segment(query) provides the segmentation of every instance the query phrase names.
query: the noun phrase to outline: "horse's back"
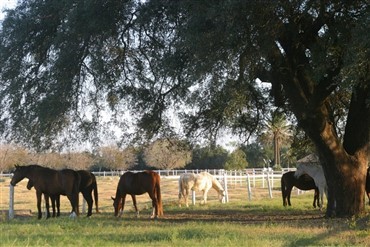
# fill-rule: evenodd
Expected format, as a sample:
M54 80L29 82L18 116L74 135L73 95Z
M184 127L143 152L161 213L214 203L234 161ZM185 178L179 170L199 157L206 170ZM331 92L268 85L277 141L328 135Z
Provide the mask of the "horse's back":
M80 191L84 190L84 189L89 187L96 183L96 179L94 174L89 171L85 170L78 170L77 172L79 173L80 177Z
M213 176L207 172L201 172L195 176L194 186L193 187L194 189L203 190L209 190L212 186Z
M135 195L140 195L150 191L154 190L154 187L160 182L160 178L158 174L152 171L146 171L135 173L128 171L121 176L119 183L119 187L122 193L130 194Z

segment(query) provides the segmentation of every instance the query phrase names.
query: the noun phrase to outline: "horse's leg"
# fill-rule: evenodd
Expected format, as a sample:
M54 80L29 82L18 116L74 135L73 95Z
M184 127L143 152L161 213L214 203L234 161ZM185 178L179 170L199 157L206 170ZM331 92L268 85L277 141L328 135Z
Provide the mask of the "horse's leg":
M56 210L55 205L56 207L55 203L56 205L56 197L58 196L50 196L52 207L53 212L52 217L55 217L56 215Z
M139 217L139 212L137 206L136 196L132 194L132 196L131 194L132 199L136 214L137 218Z
M149 193L148 193L152 201L152 214L150 218L158 218L158 200L154 191L153 190L153 194Z
M185 202L186 207L189 207L188 200L189 192L189 188L186 188L185 191L184 195L183 193Z
M204 190L203 191L203 204L206 204L207 202L207 198L208 190L206 189Z
M41 219L42 218L41 205L41 199L42 193L38 191L36 191L37 204L38 214L38 219Z
M289 186L286 191L285 193L287 194L285 195L286 197L287 202L289 206L291 206L290 197L291 197L291 193L293 186ZM286 206L286 201L285 203L284 201L285 205L283 206Z
M316 203L317 201L317 206L319 206L319 191L316 187L314 194L313 207L316 208Z
M120 218L123 214L123 212L125 203L126 195L128 194L123 194L121 198L121 206L119 216ZM134 202L135 209L136 211L136 203L135 203ZM136 199L135 201L136 202Z
M44 193L45 204L46 208L46 217L47 219L50 218L50 212L49 210L50 206L49 201L49 197L48 195Z
M91 195L92 191L93 190L88 191L84 191L82 192L83 196L85 199L88 205L88 210L87 217L91 216L92 214L92 207L93 203L92 194Z
M57 215L55 216L59 217L60 215L60 195L57 195L55 198L57 210Z

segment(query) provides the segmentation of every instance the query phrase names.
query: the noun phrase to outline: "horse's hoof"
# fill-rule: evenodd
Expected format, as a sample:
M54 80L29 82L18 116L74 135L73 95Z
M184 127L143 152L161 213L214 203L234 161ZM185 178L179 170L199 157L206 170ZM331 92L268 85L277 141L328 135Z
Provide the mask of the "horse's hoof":
M69 217L69 218L73 218L73 219L77 217L76 213L74 212L72 212Z

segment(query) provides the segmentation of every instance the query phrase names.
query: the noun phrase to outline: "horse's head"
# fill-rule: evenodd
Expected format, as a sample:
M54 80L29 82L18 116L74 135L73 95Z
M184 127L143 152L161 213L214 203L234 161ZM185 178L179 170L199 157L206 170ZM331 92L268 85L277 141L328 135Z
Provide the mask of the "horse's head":
M14 170L13 176L10 182L11 185L14 186L19 182L24 179L27 175L27 167L23 166L16 165L15 168L15 172Z
M218 198L221 203L224 203L226 195L225 191L224 190L220 190L218 194Z
M114 216L118 217L119 215L120 217L119 213L122 212L123 208L122 207L122 198L121 198L117 196L116 198L112 197L111 197L113 201L114 212Z
M30 179L27 184L27 189L30 190L31 190L34 185L32 181Z

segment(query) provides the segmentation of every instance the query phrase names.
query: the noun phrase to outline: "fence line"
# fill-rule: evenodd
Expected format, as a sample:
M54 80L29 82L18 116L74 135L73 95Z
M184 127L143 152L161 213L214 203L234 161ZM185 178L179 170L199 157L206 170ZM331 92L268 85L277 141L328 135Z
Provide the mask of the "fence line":
M248 193L248 200L251 201L252 199L252 187L255 188L256 186L256 182L261 181L262 188L265 188L266 183L269 194L269 198L272 198L272 191L274 187L274 180L279 180L280 182L281 176L287 171L274 171L270 169L247 169L249 170L237 171L215 170L206 170L210 173L223 184L225 192L225 203L229 202L228 184L233 185L245 183ZM186 173L199 173L205 170L200 170L170 170L166 171L160 170L156 171L163 177L165 177L168 179L174 179L178 180L181 174ZM9 185L9 219L14 218L14 186ZM109 172L92 172L97 176L118 176L122 175L125 171L113 171ZM195 205L195 191L192 194L192 204ZM12 177L12 174L0 174L0 176L7 177ZM85 202L83 199L83 210L85 207Z

